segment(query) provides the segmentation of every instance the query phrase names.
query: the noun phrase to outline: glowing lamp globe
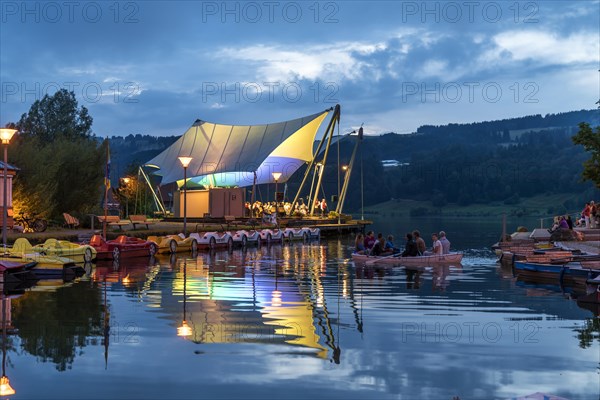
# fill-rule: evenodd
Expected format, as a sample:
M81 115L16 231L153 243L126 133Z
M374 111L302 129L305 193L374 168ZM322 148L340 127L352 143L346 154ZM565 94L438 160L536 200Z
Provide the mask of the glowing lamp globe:
M4 144L8 144L17 130L13 129L4 128L0 128L0 139L3 145Z

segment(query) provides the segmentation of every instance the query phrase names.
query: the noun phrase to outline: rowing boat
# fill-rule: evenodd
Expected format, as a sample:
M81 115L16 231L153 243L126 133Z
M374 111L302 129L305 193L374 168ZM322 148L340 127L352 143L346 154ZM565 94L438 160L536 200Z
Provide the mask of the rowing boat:
M463 257L463 253L448 253L450 254L438 255L419 256L413 257L387 256L371 256L359 254L352 254L352 260L358 263L375 264L385 264L405 266L424 266L443 265L460 264Z
M571 281L577 283L584 283L588 279L596 277L600 274L600 269L595 268L595 265L591 262L579 261L560 264L553 264L515 261L514 266L516 274L522 277L529 277L539 279L557 280L562 283L564 281Z

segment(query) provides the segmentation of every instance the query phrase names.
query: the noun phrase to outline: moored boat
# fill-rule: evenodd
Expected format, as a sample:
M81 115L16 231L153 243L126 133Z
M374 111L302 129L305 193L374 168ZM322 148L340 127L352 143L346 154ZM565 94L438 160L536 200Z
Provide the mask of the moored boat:
M377 257L379 256L371 256L359 254L352 254L353 261L365 264L385 264L405 266L423 266L446 265L459 264L462 262L463 254L458 252L456 253L452 253L441 255L430 255L410 257L402 257L399 255Z
M83 263L86 262L91 262L96 256L96 251L92 245L74 243L64 240L59 240L51 238L46 240L43 244L30 247L32 251L41 253L50 256L65 257L71 259L75 262Z
M21 282L32 279L36 279L36 276L32 273L31 269L36 265L36 261L18 261L0 260L0 283L4 285L8 284Z
M209 231L211 232L191 233L189 237L195 239L197 243L198 248L207 249L213 249L221 247L233 248L234 241L232 235L228 232Z
M514 265L516 276L528 277L536 279L544 279L562 282L567 281L577 283L584 283L589 279L593 279L600 274L600 269L589 264L589 262L581 261L570 262L561 264L540 263L523 261L515 261Z
M90 245L97 251L97 260L108 260L139 257L148 257L157 253L157 244L152 241L144 240L139 238L122 235L113 240L106 241L99 235L94 235L90 241Z

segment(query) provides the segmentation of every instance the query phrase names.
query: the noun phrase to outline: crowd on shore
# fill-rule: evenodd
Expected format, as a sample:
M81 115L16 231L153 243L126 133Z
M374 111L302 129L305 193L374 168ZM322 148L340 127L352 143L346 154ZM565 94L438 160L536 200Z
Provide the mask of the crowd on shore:
M595 229L600 227L600 207L597 206L594 201L589 201L585 206L581 212L579 218L573 220L570 215L560 215L554 217L552 228L547 229L549 233L554 234L552 233L563 231L563 232L570 231L579 240L583 240L583 234L573 229L576 227L578 228Z
M425 241L418 230L413 230L415 231L405 234L406 243L403 251L396 247L394 243L394 237L388 234L387 240L381 232L376 238L373 231L369 231L365 236L361 232L356 236L354 253L375 256L392 256L411 257L433 255L441 255L450 253L450 241L448 240L444 231L431 234L432 245L430 250L427 250Z

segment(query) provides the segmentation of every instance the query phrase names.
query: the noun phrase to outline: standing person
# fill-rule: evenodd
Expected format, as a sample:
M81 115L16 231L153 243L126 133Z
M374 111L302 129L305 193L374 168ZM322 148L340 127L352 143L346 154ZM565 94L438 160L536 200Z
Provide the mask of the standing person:
M420 237L420 232L417 230L413 230L412 234L417 245L418 253L419 256L424 254L426 250L426 246L425 242L421 236Z
M320 203L321 216L323 217L325 215L327 208L327 203L325 198L323 198Z
M591 201L590 204L590 228L596 228L597 208L594 201Z
M443 252L441 253L445 254L449 254L450 252L450 248L451 244L449 240L447 239L445 231L440 231L439 234L439 240L441 243Z
M585 229L590 228L590 214L591 210L590 207L590 203L586 203L586 204L582 212L585 222Z
M414 241L413 236L411 233L407 233L406 236L406 244L405 249L401 255L403 257L413 257L418 255L419 253L416 242Z
M441 255L443 254L443 250L442 245L438 238L438 234L434 232L431 236L432 240L432 254L435 255Z

